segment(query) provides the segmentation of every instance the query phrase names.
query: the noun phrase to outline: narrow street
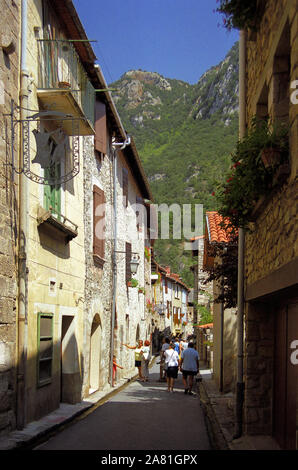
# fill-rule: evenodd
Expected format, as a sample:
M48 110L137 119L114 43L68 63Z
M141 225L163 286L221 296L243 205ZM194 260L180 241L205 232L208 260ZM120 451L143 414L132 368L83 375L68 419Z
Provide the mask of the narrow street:
M43 444L38 446L33 450L192 450L211 450L203 412L200 403L198 395L185 395L182 380L182 373L179 374L174 387L174 393L167 393L166 384L158 382L159 376L159 365L154 364L150 371L150 381L146 383L135 381L117 393L108 401L90 413L78 420Z

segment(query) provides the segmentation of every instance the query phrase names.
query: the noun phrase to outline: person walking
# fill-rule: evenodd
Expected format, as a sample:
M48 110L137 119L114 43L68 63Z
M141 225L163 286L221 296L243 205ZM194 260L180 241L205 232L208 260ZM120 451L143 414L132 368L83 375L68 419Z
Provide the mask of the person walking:
M130 346L124 343L121 343L125 346L130 349L136 350L135 351L135 367L139 368L138 369L139 380L144 382L144 378L142 374L142 367L143 347L143 341L141 340L139 340L137 345L135 346Z
M188 348L188 342L186 342L186 341L183 337L180 343L180 354L182 354L182 351Z
M113 373L112 382L112 386L113 388L116 384L115 380L116 378L116 372L117 368L123 369L123 367L117 364L116 360L116 356L114 354L113 359Z
M188 348L182 351L180 365L180 369L182 372L182 378L185 390L184 393L186 394L193 395L192 389L193 387L193 382L194 376L198 373L199 369L199 356L198 352L194 348L194 344L195 343L191 342L188 344Z
M150 351L150 341L146 340L142 349L143 353L142 358L142 376L143 376L145 381L149 381L149 364L151 356Z
M162 341L162 347L160 353L160 377L159 382L162 382L166 380L165 360L164 352L169 348L170 341L168 337L164 337Z
M167 391L173 393L174 382L175 378L176 380L178 375L179 361L179 355L177 351L175 349L175 344L171 341L169 349L166 350L164 354L165 356L166 371L167 381Z

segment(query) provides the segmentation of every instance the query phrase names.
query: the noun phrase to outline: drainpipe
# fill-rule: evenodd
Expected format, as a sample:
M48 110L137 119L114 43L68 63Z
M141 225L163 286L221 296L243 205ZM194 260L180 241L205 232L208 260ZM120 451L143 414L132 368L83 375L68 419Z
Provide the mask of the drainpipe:
M125 141L121 143L112 142L113 154L113 217L114 239L114 248L112 257L112 261L113 279L112 284L113 288L112 311L111 332L110 355L110 385L112 385L113 369L114 341L115 316L116 314L116 301L117 279L117 261L116 257L117 249L117 240L118 236L117 231L117 170L117 147L120 147L121 150L131 143L129 135Z
M220 311L221 318L220 343L220 389L219 387L221 394L223 391L223 383L224 369L223 365L224 355L224 301L221 302ZM224 293L224 278L223 275L221 280L222 282L221 293L223 299ZM223 248L223 253L226 254L227 252L227 247Z
M242 427L243 421L242 417L243 411L244 393L243 370L243 332L244 310L244 251L245 235L243 227L239 227L238 234L238 281L237 304L237 379L236 402L236 422L234 439L238 438L242 436ZM239 56L239 136L241 139L244 135L246 130L246 59L245 53L246 49L246 32L243 30L240 31Z
M27 263L28 239L28 181L24 173L21 173L19 179L19 236L18 259L18 306L17 329L17 398L16 421L17 429L23 429L26 423L26 370L27 348L27 320L28 308L27 285L27 276L28 272ZM26 116L26 111L22 108L28 108L28 82L27 59L27 0L22 0L21 7L21 63L20 94L19 98L20 104L20 114L21 126ZM23 168L23 129L21 128L21 138L19 144L19 167Z

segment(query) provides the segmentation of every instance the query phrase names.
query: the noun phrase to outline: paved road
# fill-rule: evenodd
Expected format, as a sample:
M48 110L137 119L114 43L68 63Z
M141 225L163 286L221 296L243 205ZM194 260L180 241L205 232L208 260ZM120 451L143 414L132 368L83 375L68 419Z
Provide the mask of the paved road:
M181 373L179 373L174 389L174 393L167 393L165 383L159 383L159 365L154 365L150 370L150 381L146 383L133 382L91 413L60 432L36 449L41 450L210 450L210 445L203 414L198 396L185 395L183 386Z

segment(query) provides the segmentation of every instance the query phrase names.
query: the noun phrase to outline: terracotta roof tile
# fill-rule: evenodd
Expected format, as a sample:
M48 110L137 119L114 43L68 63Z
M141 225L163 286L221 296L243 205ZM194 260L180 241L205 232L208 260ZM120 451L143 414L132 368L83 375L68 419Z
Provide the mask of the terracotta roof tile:
M206 212L207 223L209 240L210 243L228 243L232 241L232 237L229 233L229 230L226 230L222 228L220 224L225 220L226 221L228 220L223 218L218 212L214 211L209 211L211 212Z

